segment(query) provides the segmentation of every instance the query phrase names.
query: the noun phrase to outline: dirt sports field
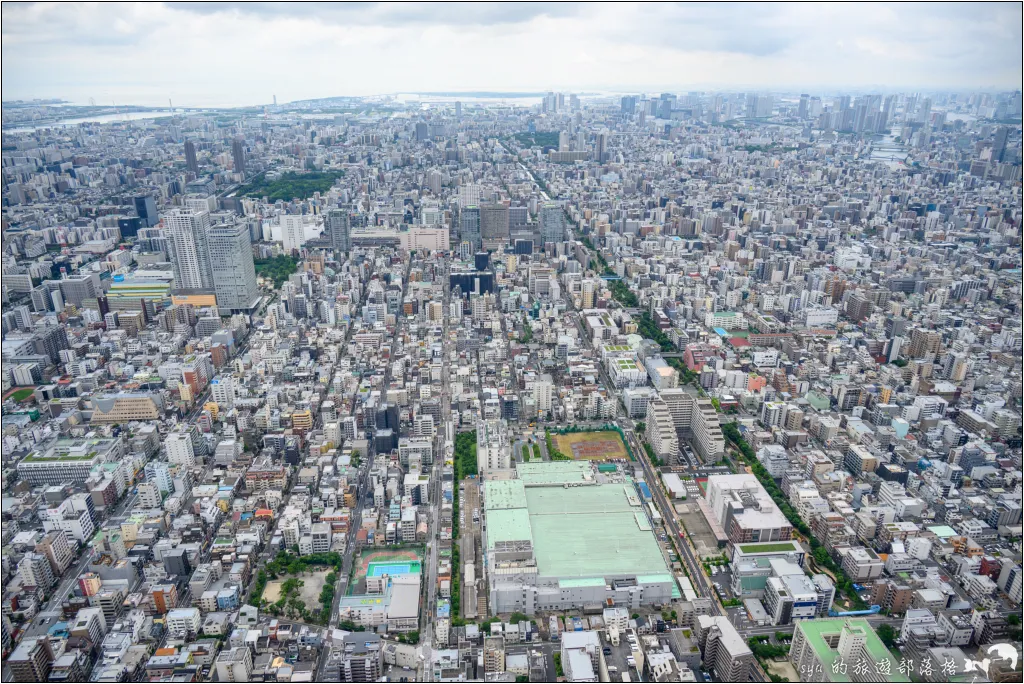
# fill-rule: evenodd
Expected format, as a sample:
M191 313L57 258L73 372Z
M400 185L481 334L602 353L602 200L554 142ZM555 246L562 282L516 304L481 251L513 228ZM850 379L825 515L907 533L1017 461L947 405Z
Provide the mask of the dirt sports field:
M614 431L600 431L598 432L588 432L553 435L556 448L562 453L576 460L599 460L626 459L628 456L620 435Z

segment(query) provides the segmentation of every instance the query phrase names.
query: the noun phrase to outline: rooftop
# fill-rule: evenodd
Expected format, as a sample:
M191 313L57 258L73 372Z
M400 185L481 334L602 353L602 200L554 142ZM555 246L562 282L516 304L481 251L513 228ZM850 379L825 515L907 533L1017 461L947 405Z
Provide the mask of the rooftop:
M593 485L573 487L541 486L523 487L519 507L511 508L516 502L507 496L514 487L506 483L485 483L485 495L488 547L492 548L497 541L531 540L540 574L547 577L592 579L613 576L670 576L652 531L641 528L634 514L636 509L629 501L621 484ZM519 464L531 466L528 476L537 481L558 481L560 473L581 473L580 465L572 462ZM492 491L498 508L491 508Z
M887 650L866 619L860 618L840 618L834 619L801 620L796 628L803 632L808 643L826 671L831 671L832 664L839 656L838 651L830 646L826 639L828 637L838 638L844 628L865 636L865 651L872 662L881 662L887 659L891 661L895 660L895 656ZM898 668L892 667L890 675L885 676L887 682L910 682L908 678L900 674ZM845 674L837 672L831 674L831 681L842 682L851 681L852 665Z

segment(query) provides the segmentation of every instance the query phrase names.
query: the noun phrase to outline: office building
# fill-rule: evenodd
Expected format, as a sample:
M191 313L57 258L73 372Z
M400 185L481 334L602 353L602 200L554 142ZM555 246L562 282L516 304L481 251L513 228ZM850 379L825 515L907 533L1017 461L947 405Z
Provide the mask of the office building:
M566 230L565 213L559 205L552 203L547 203L541 208L540 215L540 222L541 244L556 243L565 241Z
M333 249L340 254L349 252L352 246L351 239L351 218L348 210L343 208L332 208L326 213L325 220L325 226L327 237Z
M211 274L218 307L222 313L251 310L258 304L259 297L251 243L247 225L238 223L212 225L208 232L208 245L210 257Z
M95 299L102 294L102 288L98 274L94 274L65 275L58 283L61 295L65 303L81 307L86 299Z
M792 526L753 474L713 475L708 478L706 499L719 524L734 544L749 542L786 541L792 538Z
M472 251L481 249L481 211L479 206L464 206L460 212L460 240L470 243Z
M246 157L244 147L244 142L241 140L234 140L232 144L232 155L234 168L235 172L244 176L246 169Z
M136 212L142 223L147 227L156 226L159 222L159 218L154 198L147 194L134 197L134 201Z
M186 161L186 167L189 171L198 176L199 172L199 168L195 144L192 140L187 140L184 144L184 150Z
M485 250L500 251L509 243L509 208L503 204L485 204L479 206L480 220L481 248Z

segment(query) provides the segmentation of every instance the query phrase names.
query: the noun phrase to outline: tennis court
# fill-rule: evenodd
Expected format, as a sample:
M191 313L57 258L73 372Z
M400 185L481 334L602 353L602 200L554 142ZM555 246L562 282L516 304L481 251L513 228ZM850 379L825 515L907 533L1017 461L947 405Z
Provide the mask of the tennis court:
M420 574L422 570L422 566L420 562L416 561L402 563L370 562L367 569L367 577L379 577L384 575L393 576L412 574Z

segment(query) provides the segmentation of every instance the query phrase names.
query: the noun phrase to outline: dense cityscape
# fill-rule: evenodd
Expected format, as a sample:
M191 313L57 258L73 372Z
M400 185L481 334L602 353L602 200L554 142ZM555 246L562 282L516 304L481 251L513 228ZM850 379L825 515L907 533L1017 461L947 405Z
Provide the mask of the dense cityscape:
M326 98L230 108L74 105L61 99L3 101L2 649L4 682L461 682L1021 681L1022 624L1022 91L763 90L461 92Z

